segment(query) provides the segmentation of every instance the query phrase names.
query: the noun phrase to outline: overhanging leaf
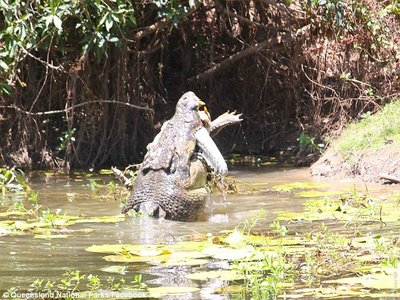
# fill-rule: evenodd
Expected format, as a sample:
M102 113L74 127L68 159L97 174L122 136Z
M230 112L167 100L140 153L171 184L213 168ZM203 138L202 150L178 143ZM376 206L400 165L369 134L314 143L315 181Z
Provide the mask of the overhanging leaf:
M60 18L58 16L54 15L53 16L53 23L57 29L61 31L62 29L62 22Z

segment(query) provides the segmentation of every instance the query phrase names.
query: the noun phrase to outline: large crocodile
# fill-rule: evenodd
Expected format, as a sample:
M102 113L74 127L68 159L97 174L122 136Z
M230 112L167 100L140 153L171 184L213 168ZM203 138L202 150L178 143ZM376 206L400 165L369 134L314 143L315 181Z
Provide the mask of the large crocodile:
M164 123L159 134L155 137L154 141L147 146L148 151L138 172L138 176L135 180L134 187L126 205L122 208L122 212L126 213L131 209L150 216L182 221L195 221L202 210L210 194L207 184L207 176L209 168L223 176L228 172L227 165L209 134L217 132L222 128L228 125L239 123L241 120L238 114L226 112L213 121L206 112L199 109L205 105L193 92L187 92L179 99L174 116Z

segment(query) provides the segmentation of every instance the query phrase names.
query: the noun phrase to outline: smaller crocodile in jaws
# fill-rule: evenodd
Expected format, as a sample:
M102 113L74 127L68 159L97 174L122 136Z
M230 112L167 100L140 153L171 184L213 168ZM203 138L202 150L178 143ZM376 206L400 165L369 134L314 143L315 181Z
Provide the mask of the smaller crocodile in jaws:
M155 217L161 217L172 220L185 221L195 221L204 207L209 195L209 190L207 186L207 180L208 168L223 176L228 172L226 163L210 135L218 131L223 127L241 122L241 114L226 112L212 122L207 112L199 110L205 105L193 92L187 92L178 101L174 116L163 124L160 132L147 147L148 151L139 169L138 175L135 181L133 190L126 205L122 209L122 213L126 213L131 209ZM196 155L197 151L203 159L198 159Z

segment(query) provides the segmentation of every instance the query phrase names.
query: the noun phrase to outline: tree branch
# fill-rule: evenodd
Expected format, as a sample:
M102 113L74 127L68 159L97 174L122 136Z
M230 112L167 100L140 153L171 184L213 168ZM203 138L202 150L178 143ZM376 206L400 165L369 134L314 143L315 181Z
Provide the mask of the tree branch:
M32 116L36 116L49 115L55 114L64 113L68 112L82 106L95 103L108 103L121 105L128 106L128 107L140 110L145 110L153 112L153 108L139 106L129 103L119 101L107 100L92 100L94 101L89 101L77 104L70 107L68 107L64 109L47 111L39 112L32 112L24 110L14 105L6 106L0 106L0 108L13 109L24 114Z
M379 175L379 179L381 179L386 180L392 183L399 184L400 184L400 178L390 175L386 174L381 174Z
M171 20L165 18L161 20L139 31L134 35L133 39L135 40L139 40L147 36L160 29L168 26L171 22Z
M267 29L269 28L265 25L255 21L253 21L245 17L240 15L233 12L228 8L224 8L220 2L218 1L216 1L216 5L220 11L224 12L228 17L233 17L243 22L251 25L255 25L261 27L265 29Z
M139 40L159 30L168 26L172 23L172 19L164 18L159 21L149 26L144 28L136 33L133 38L135 40ZM202 3L203 2L199 1L196 4L183 15L182 19L186 18L196 11Z
M206 80L212 76L216 73L221 71L229 67L233 64L251 55L255 54L263 49L275 47L279 45L291 43L297 39L299 39L307 33L310 27L307 25L297 30L294 34L287 34L290 36L278 36L256 44L245 49L226 58L217 64L203 72L195 76L188 79L189 82L198 81L202 81Z
M258 43L228 57L212 67L202 73L188 79L189 82L194 81L203 81L207 79L216 73L221 71L229 67L233 64L247 57L256 53L265 48L272 47L276 46L282 42L280 38L272 38L265 41Z

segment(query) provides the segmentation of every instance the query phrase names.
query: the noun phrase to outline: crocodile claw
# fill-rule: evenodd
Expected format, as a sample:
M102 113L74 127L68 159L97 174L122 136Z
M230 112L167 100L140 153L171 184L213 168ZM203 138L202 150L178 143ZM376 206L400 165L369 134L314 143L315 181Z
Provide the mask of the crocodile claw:
M212 134L213 136L217 134L221 129L227 126L239 123L244 119L241 118L243 114L237 114L236 111L231 112L227 111L211 122L208 129Z

